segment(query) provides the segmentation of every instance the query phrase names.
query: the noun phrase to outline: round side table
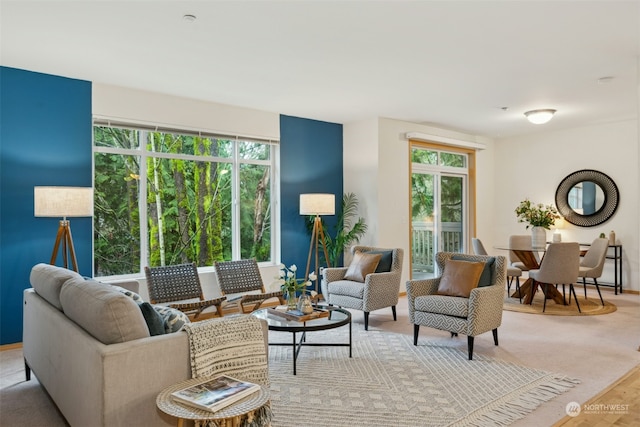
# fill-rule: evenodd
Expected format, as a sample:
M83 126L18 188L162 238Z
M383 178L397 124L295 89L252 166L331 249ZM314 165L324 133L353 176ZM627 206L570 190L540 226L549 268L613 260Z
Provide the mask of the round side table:
M187 405L173 400L171 393L184 388L208 381L210 378L194 378L192 379L183 381L170 386L161 391L158 395L156 401L157 406L161 411L178 419L177 426L182 427L185 420L206 421L213 420L217 420L221 427L238 427L240 423L245 415L249 415L256 410L269 402L269 391L267 387L261 386L260 391L254 393L216 412L212 412ZM196 426L200 425L196 421Z

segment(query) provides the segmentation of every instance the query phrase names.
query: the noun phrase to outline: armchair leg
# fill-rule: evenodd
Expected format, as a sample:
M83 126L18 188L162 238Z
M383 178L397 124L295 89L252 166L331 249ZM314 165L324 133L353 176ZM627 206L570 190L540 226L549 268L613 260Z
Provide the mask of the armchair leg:
M396 306L391 306L394 321L397 321Z
M419 325L415 324L414 325L414 346L417 346L418 337L419 333Z
M365 331L368 331L368 324L369 316L369 312L364 312L364 325Z
M494 343L497 347L498 345L498 330L497 328L492 330L494 341Z
M468 336L468 354L469 360L472 360L473 352L474 337L472 336Z
M24 359L25 377L26 381L30 381L31 377L31 369L28 364L26 360L27 359Z

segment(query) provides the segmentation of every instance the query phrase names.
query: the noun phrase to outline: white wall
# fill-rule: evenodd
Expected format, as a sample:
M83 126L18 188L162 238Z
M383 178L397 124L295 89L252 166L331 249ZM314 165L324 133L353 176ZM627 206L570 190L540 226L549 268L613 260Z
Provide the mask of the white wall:
M279 139L280 114L207 102L133 89L94 83L92 87L92 111L94 116L138 122L142 124L147 123L213 132L218 133L262 138Z
M640 231L638 199L640 178L638 172L638 120L632 120L588 126L555 132L539 133L497 141L418 124L388 119L372 119L344 125L344 186L346 192L354 192L360 198L360 215L366 219L370 229L361 243L387 247L400 247L406 250L403 271L403 282L409 278L410 219L409 214L409 153L408 142L404 136L406 132L417 132L485 144L487 149L477 151L476 164L477 193L476 236L482 239L489 252L500 256L507 253L494 247L507 244L509 234L528 234L524 224L518 223L514 211L521 200L528 197L534 202L555 203L555 190L564 176L581 169L595 169L609 175L616 183L620 191L620 204L613 218L600 226L587 228L577 227L566 222L561 232L564 241L590 242L602 232L608 236L610 230L615 230L618 241L624 245L623 258L623 282L626 289L639 290L638 279L638 242ZM608 262L602 280L613 281L613 264Z
M485 186L484 193L493 196L493 145L490 140L470 135L413 123L383 118L344 124L344 192L354 192L360 200L360 215L364 217L369 228L366 236L361 240L362 244L386 247L399 247L404 249L403 283L410 278L409 250L410 246L409 167L409 144L404 135L408 132L419 132L435 136L449 137L462 141L486 144L487 149L478 153L477 159L478 179ZM491 203L487 201L478 212L478 229L487 229L492 226ZM404 291L403 284L400 291Z
M593 169L605 173L616 183L620 193L620 203L614 216L605 223L595 227L579 227L566 222L560 232L564 241L590 242L602 232L608 236L611 230L615 231L618 242L623 245L623 282L625 289L639 290L638 279L638 260L639 212L638 201L639 187L638 164L638 120L628 120L551 132L544 132L496 141L495 160L497 167L495 171L495 207L493 227L480 233L489 251L495 245L506 243L510 234L528 234L524 224L517 221L514 211L520 201L527 197L534 202L555 203L555 192L562 179L571 173L583 169ZM607 263L602 281L613 281L613 263ZM551 239L550 231L547 239Z

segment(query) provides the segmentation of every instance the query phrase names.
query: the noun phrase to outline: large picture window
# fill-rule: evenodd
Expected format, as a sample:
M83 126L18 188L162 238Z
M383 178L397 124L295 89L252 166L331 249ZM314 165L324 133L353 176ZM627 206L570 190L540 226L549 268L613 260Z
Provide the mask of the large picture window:
M277 142L175 130L118 125L96 122L94 126L94 276L108 276L141 273L144 267L194 262L200 267L212 266L215 261L248 258L254 258L259 262L272 260L274 234L272 224L274 170Z

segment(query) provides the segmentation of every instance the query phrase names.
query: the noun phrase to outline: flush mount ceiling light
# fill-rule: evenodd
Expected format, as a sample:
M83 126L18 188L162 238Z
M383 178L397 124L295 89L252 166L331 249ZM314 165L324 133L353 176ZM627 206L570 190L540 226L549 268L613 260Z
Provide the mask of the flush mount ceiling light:
M183 20L189 23L193 23L197 19L195 15L190 14L186 14L183 16Z
M539 109L537 110L533 110L525 112L524 114L531 123L538 124L543 124L548 122L553 116L556 111L555 109Z

